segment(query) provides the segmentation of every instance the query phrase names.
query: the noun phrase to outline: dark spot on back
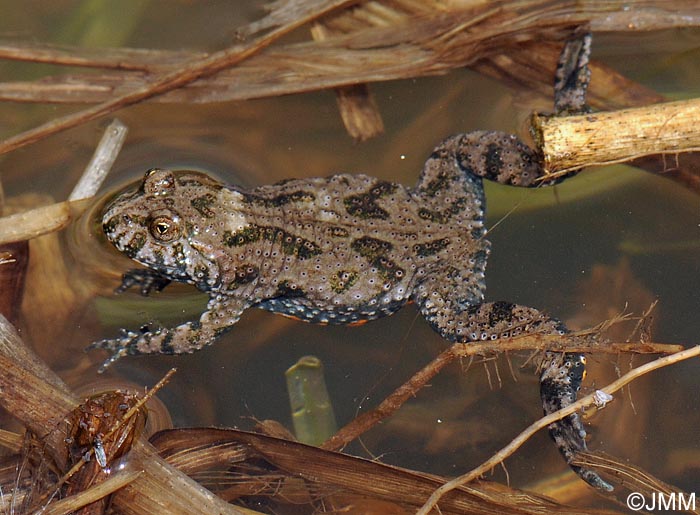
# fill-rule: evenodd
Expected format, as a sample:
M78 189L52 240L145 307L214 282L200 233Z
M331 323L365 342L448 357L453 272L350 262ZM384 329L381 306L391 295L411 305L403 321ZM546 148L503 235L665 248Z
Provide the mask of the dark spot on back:
M387 280L393 282L398 281L404 277L404 270L386 255L392 250L393 246L390 242L369 237L362 237L352 242L351 246L358 254L367 259L371 266L375 267L380 275Z
M512 320L514 317L513 310L515 305L511 303L503 301L492 302L489 314L489 324L492 328L497 325L497 323L504 321L506 322Z
M322 252L319 246L313 242L304 238L294 235L280 228L265 226L250 225L236 232L225 231L223 237L223 243L230 247L238 247L262 241L267 241L275 245L279 245L284 254L297 256L301 259L306 259L318 255Z
M449 175L444 172L439 172L423 189L424 194L431 197L435 196L437 192L444 191L449 189L452 181Z
M296 298L305 296L305 293L302 288L298 287L297 285L285 280L279 283L277 289L276 298Z
M348 270L341 270L331 276L329 282L333 291L337 293L342 293L346 291L354 285L360 275L356 271Z
M289 193L282 194L271 197L266 197L247 192L241 192L246 202L270 208L280 207L287 204L295 202L313 202L316 197L312 192L300 190Z
M393 246L390 242L370 237L363 237L353 241L351 245L352 249L362 256L368 258L373 259L381 255L384 255L392 250Z
M486 161L486 169L487 177L491 178L499 175L503 168L503 162L501 156L501 147L495 143L488 144L485 157Z
M426 257L431 256L445 249L449 244L449 238L442 238L423 243L415 244L413 249L416 254L421 257Z
M339 238L347 238L349 235L349 231L346 229L342 227L338 226L329 226L328 230L331 236Z
M259 269L257 266L250 264L243 264L238 267L236 267L233 280L229 283L228 288L233 289L251 283L259 276Z
M396 184L385 181L377 181L368 192L348 196L344 198L344 204L348 213L353 216L356 216L363 219L389 219L389 213L377 204L377 200L385 196L392 194L399 187Z
M202 196L192 199L191 202L192 207L198 211L203 216L207 218L211 218L215 215L214 211L209 207L216 201L214 195L208 193Z

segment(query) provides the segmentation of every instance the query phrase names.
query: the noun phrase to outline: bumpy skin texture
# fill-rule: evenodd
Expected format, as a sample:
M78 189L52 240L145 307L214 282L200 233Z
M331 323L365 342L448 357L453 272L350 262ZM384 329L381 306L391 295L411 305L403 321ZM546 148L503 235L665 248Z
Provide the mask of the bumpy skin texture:
M244 309L255 306L312 322L342 324L374 319L392 313L413 299L428 322L447 340L463 342L512 335L548 323L548 318L531 309L503 303L483 304L484 274L489 247L483 222L483 191L480 175L506 183L532 184L542 173L534 152L511 135L492 132L474 132L445 140L429 157L417 186L413 189L362 175L339 175L323 178L293 180L248 191L216 182L202 173L151 169L136 189L116 196L104 214L104 230L109 240L126 255L150 268L151 272L130 273L125 279L125 286L140 284L143 293L160 288L169 279L193 284L211 295L209 307L199 320L170 329L163 328L104 342L100 346L128 354L192 352L206 345L237 322Z
M363 175L337 175L325 178L291 180L250 190L224 185L201 173L151 169L137 188L119 195L109 205L103 217L105 235L120 250L149 269L126 274L122 288L140 284L142 293L162 288L171 280L189 283L210 294L210 303L200 319L172 328L144 329L138 333L127 331L119 338L96 342L93 346L114 352L106 365L126 354L189 353L208 345L237 322L245 309L254 306L312 322L342 324L390 315L411 299L432 327L448 341L466 342L512 336L523 333L564 333L565 326L535 309L506 302L484 302L484 274L490 243L485 239L483 179L524 187L539 185L544 174L539 155L511 134L481 131L449 137L433 150L414 189ZM545 412L549 413L574 402L582 380L585 362L581 355L546 354L540 387ZM585 88L588 78L586 66L590 39L586 36L568 44L556 80L556 89ZM576 413L550 427L551 434L568 463L585 446L585 430ZM583 110L583 92L557 93L565 110ZM592 471L575 469L589 484L606 489L611 488Z

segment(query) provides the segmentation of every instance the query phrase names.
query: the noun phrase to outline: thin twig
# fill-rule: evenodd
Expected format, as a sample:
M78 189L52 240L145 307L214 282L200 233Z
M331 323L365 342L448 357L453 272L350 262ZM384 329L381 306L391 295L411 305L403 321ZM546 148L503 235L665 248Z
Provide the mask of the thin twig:
M134 417L141 408L149 401L169 382L173 375L177 372L177 368L171 368L164 376L125 413L119 423L112 428L103 438L103 442L109 441L117 431L121 429L131 417Z
M81 508L99 500L113 493L134 481L144 472L142 471L120 471L103 482L79 493L62 499L53 503L44 505L43 507L34 512L34 515L62 515L67 513L71 513Z
M433 493L421 509L417 511L416 515L427 515L437 504L442 496L454 489L462 486L472 481L500 463L513 453L538 431L561 419L579 410L596 404L596 397L595 393L586 396L570 405L539 419L522 432L506 446L496 453L488 460L475 469L444 484ZM636 368L600 390L610 395L637 378L659 368L665 367L696 356L700 355L700 345L674 354L663 357Z
M376 408L355 418L320 446L323 450L337 450L342 448L378 422L392 414L435 376L441 370L455 359L455 355L452 351L454 346L445 350L426 366L411 377L407 382L402 385L390 395Z
M195 52L188 51L157 50L133 48L89 48L74 46L59 46L45 43L13 42L0 43L0 59L68 66L111 69L116 70L132 70L150 73L156 72L164 67L177 65L195 57ZM206 54L200 52L200 57Z
M683 346L647 342L638 344L630 343L589 343L581 342L582 337L590 337L593 333L593 329L565 335L549 335L533 334L485 342L461 343L454 344L445 350L382 401L376 408L359 416L354 419L320 446L328 451L341 449L382 420L388 418L438 374L443 368L459 358L493 355L516 350L521 350L611 353L616 354L624 352L645 353L676 353L682 350Z

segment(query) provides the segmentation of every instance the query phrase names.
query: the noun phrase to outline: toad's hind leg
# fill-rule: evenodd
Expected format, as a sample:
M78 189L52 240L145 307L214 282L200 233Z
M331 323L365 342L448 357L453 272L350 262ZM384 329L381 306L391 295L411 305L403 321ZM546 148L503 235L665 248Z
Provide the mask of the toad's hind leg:
M414 298L422 314L438 333L447 340L464 343L510 337L526 334L562 334L568 332L562 323L535 309L506 302L496 302L465 304L464 299L456 300L451 296L444 296L443 292L459 290L459 284L448 285L439 279L440 274L431 274L416 290ZM540 379L543 410L548 414L574 403L584 375L585 359L579 354L546 353ZM569 465L578 453L586 450L586 433L578 413L574 413L549 426L550 434ZM608 492L612 487L591 470L572 465L573 470L590 485Z
M555 74L554 89L554 105L555 113L560 115L588 113L589 109L586 103L586 94L590 79L589 61L592 37L589 32L576 35L567 41L559 58Z
M570 354L547 352L541 365L540 386L540 392L545 414L549 414L575 403L577 394L585 374L585 357L581 354ZM613 491L613 486L603 480L595 471L571 464L577 453L587 450L585 442L586 433L578 413L574 413L566 418L549 425L549 432L566 461L577 474L590 485L602 491Z
M543 165L543 158L540 151L531 148L514 135L496 131L476 131L468 133L459 134L446 139L436 147L426 163L416 188L424 199L433 201L439 206L441 192L466 191L476 200L475 206L482 207L481 180L485 179L504 184L523 187L535 187L555 184L565 178L576 174L580 170L573 170L563 176L549 177ZM561 53L555 74L554 87L554 112L558 115L568 115L589 112L585 100L590 78L589 59L591 44L591 33L580 33L568 40Z

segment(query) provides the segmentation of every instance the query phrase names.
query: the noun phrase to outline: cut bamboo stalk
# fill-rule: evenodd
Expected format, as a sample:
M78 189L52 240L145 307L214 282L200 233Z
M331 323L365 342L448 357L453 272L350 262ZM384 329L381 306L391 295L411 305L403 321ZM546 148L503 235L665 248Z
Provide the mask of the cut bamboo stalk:
M536 114L532 118L532 128L536 141L544 156L545 169L552 174L562 174L579 168L624 162L645 156L657 154L673 154L700 150L700 98L606 112L560 117Z

